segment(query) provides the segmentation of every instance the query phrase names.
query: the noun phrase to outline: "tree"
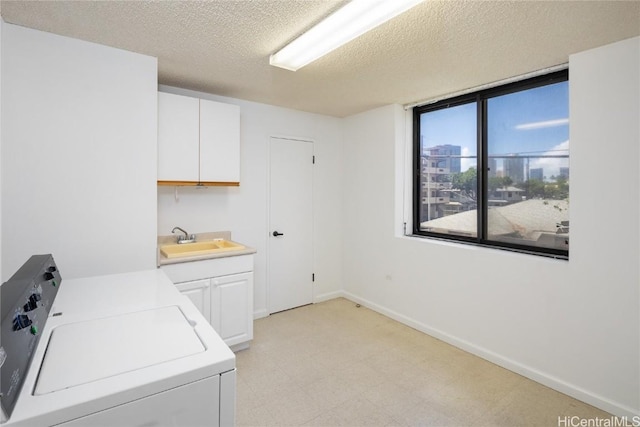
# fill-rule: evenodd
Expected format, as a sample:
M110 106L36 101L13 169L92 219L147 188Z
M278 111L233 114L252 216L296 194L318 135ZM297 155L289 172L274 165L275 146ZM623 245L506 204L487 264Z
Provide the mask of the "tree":
M495 176L489 178L488 186L490 192L493 192L498 188L502 186L502 181L500 177L495 177Z
M461 190L465 192L469 195L475 194L477 187L477 171L475 167L471 167L464 172L452 175L452 188Z
M537 179L533 179L526 181L523 184L527 191L526 196L529 198L536 198L534 197L560 200L567 199L569 195L569 185L566 178L561 176L553 177L556 181L546 183Z
M545 186L545 197L551 199L555 199L560 200L569 198L569 185L566 177L562 176L555 177L556 183L550 183Z
M541 198L545 196L545 184L543 181L536 179L531 179L522 183L527 191L526 195L528 199L537 197Z
M498 188L506 187L512 184L514 182L513 181L510 177L506 176L507 177L493 177L489 178L489 184L488 182L489 191L492 192L496 190Z

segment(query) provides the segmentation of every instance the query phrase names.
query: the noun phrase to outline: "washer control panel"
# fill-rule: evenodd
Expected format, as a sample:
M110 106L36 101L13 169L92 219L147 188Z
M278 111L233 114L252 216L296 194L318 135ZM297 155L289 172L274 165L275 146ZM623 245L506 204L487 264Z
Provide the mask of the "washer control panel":
M51 254L45 255L34 255L6 282L0 288L1 313L0 338L0 397L1 408L5 417L9 417L14 407L35 350L56 296L62 279Z

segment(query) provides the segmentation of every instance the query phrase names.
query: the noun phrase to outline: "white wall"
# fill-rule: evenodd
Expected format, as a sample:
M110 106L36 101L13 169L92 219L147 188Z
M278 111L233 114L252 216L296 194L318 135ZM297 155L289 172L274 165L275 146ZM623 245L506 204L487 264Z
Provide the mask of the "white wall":
M207 99L239 105L241 110L241 179L239 187L212 187L204 189L182 187L178 189L178 201L175 200L174 187L158 187L158 235L167 235L175 225L184 228L190 233L230 230L233 239L257 249L255 257L254 286L254 313L257 318L267 314L267 247L269 236L267 217L267 192L268 144L270 136L289 136L314 140L316 163L314 170L314 264L315 268L314 301L330 298L340 291L342 282L341 212L342 196L342 120L330 117L165 86L161 86L161 91Z
M593 390L621 406L640 414L640 154L640 37L570 56L571 183L571 246L570 279L573 286L563 291L563 298L575 307L566 315L570 323L565 329L568 334L579 325L583 328L582 337L574 336L571 356L575 358L569 371L574 379L590 371L578 384L587 390ZM590 356L585 358L575 341L590 349ZM604 178L602 165L607 163L611 178Z
M155 268L156 229L157 97L157 62L154 58L4 23L2 35L2 143L1 149L2 173L2 272L5 280L33 253L53 253L64 278Z
M640 39L635 39L572 56L570 63L571 124L571 238L570 261L564 261L417 238L394 237L403 220L396 203L402 203L403 170L395 170L404 160L393 155L403 156L405 122L400 106L388 106L345 119L344 259L344 290L348 297L517 372L618 415L640 414L640 270L640 231L639 126ZM607 169L606 177L597 172Z

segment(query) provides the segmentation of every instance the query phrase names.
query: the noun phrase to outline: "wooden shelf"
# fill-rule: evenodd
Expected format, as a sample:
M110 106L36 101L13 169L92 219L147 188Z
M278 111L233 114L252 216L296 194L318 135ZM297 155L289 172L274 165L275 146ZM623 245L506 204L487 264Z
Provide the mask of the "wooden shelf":
M238 182L206 182L184 181L157 181L157 186L223 186L236 187L241 184Z

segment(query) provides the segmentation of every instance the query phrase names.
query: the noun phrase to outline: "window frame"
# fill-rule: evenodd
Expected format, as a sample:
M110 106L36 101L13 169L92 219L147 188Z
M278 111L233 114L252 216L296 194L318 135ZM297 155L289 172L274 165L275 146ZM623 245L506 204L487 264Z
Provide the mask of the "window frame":
M559 71L477 91L413 108L413 148L412 152L413 164L413 186L412 199L413 225L412 236L423 237L475 245L561 259L569 259L569 250L560 249L488 240L488 200L489 196L488 179L488 122L487 105L489 99L552 84L569 81L569 72L568 68ZM476 160L477 180L476 184L477 204L477 237L432 232L420 229L421 198L421 169L420 118L421 114L472 103L476 103Z

